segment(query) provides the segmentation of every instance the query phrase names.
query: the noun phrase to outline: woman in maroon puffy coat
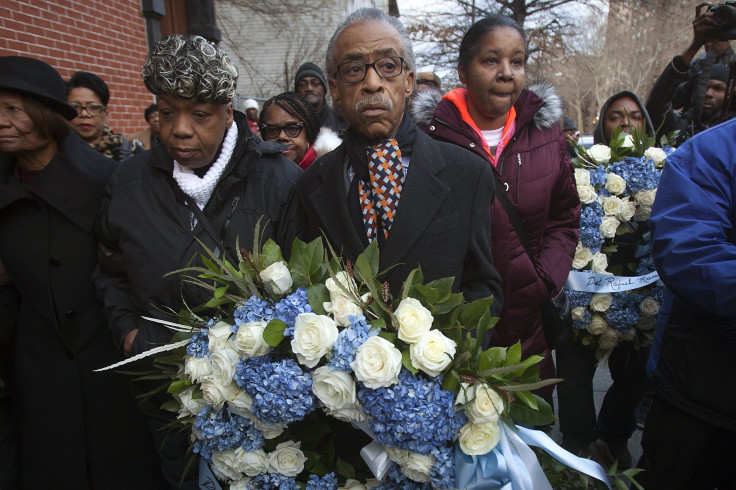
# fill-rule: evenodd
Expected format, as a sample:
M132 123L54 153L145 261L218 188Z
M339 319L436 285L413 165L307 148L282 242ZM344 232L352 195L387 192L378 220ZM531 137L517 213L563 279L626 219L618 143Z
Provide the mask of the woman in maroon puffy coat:
M540 85L527 89L523 88L527 50L525 32L512 19L493 15L474 24L465 35L460 47L458 73L466 88L455 89L443 97L439 92L426 90L418 94L412 105L412 116L424 131L436 139L451 142L475 152L488 161L507 195L524 224L536 261L530 260L498 198L492 204L492 241L494 261L502 279L504 302L501 319L494 329L491 344L505 346L521 341L524 357L536 354L546 357L539 369L543 378L554 377L554 365L543 333L541 307L561 290L569 272L579 235L580 202L576 190L573 171L560 121L562 116L561 103L550 86ZM553 386L539 392L550 401Z

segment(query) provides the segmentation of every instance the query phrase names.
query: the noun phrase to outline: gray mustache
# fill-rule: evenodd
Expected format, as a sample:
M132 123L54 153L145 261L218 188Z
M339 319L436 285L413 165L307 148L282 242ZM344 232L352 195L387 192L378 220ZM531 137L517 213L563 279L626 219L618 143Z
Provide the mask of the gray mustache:
M393 104L392 100L384 97L378 94L375 94L357 102L355 106L355 111L359 112L364 105L369 104L381 104L385 106L389 110L393 110Z

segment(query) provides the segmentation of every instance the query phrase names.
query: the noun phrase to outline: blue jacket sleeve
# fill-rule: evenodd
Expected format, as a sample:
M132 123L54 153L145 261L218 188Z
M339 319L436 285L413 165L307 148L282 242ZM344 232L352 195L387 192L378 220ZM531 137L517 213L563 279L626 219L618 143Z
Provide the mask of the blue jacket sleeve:
M726 123L703 133L687 142L668 158L658 190L651 218L654 235L653 256L661 279L681 300L704 311L720 316L736 318L736 208L734 201L736 194L736 126L735 121Z

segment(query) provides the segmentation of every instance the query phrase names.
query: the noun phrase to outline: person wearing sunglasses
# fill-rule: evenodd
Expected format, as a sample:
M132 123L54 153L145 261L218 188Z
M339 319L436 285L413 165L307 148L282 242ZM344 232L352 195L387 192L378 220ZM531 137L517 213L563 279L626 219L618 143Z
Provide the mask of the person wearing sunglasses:
M143 145L137 140L128 140L122 133L114 133L107 123L108 115L107 105L110 98L110 93L107 84L98 76L88 72L79 71L74 73L67 83L67 103L77 111L77 117L71 120L71 124L76 133L93 148L109 158L122 162L134 154L143 151Z
M281 152L287 158L295 162L303 169L307 169L315 159L337 147L342 142L334 131L327 127L320 128L319 116L313 106L300 94L293 92L286 92L273 97L266 102L260 116L259 124L261 137L266 141L273 141L286 145L286 149Z

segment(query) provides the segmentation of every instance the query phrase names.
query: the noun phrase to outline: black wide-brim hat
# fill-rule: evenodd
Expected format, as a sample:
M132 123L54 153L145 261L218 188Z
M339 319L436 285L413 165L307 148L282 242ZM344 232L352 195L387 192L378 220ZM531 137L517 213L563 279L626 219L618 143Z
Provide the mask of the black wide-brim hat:
M17 92L35 99L41 102L60 113L68 120L76 118L78 114L75 109L66 103L66 90L64 81L58 72L45 62L33 58L17 56L1 56L0 61L0 90L5 89Z

